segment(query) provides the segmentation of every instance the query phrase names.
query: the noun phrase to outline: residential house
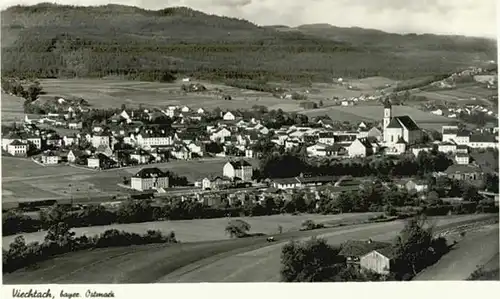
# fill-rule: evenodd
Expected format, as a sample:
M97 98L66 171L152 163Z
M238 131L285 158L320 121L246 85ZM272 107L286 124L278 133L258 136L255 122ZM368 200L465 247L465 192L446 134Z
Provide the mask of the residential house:
M318 186L335 182L337 178L332 176L304 176L302 173L300 176L289 178L283 178L273 179L271 186L274 188L281 190L292 189L306 187Z
M457 134L459 131L459 130L458 126L443 126L442 129L442 141L444 142L451 141L455 141Z
M109 133L103 132L99 132L101 133L96 133L91 136L91 143L93 147L97 148L101 145L108 145L109 147L111 140L111 136Z
M191 153L195 154L201 157L205 156L204 155L204 145L202 144L198 144L196 141L195 143L191 143L187 145L187 147Z
M197 111L197 113L201 115L205 114L205 110L203 108L199 108Z
M461 130L459 131L458 131L456 136L455 139L455 143L458 145L467 145L471 142L470 141L471 132L467 130Z
M41 161L42 164L53 165L58 164L60 160L60 156L56 153L52 151L48 151L43 153L42 153L40 157Z
M87 158L87 167L97 169L104 169L109 168L115 165L117 163L116 162L105 155L101 153L97 153Z
M418 154L421 152L430 152L432 149L432 147L427 145L416 145L411 148L411 151L415 157L418 157Z
M457 153L464 154L468 154L468 146L466 145L457 145L456 152Z
M333 145L335 142L335 136L333 132L322 132L318 134L318 137L319 143L330 145Z
M96 153L100 153L106 155L104 156L111 157L113 154L113 152L109 145L103 144L102 144L98 146L96 150Z
M68 162L73 163L75 163L78 159L82 160L88 158L89 155L83 151L73 149L68 152L67 157Z
M498 148L498 144L499 144L495 137L495 135L486 133L484 134L472 134L470 137L469 141L468 146L472 148L484 148L482 149L489 148Z
M68 128L70 129L77 130L81 130L83 128L83 124L82 121L71 121L69 122L68 123Z
M223 175L226 177L233 179L237 178L243 181L250 181L252 180L253 172L253 168L251 164L244 160L239 160L241 161L229 161L224 165L223 170Z
M28 144L20 141L16 139L8 144L7 147L7 152L13 156L19 156L23 157L27 156L28 148Z
M228 121L232 121L236 120L236 119L241 116L239 114L235 112L227 111L223 116L223 120Z
M135 136L136 144L141 147L147 149L157 146L165 146L173 144L173 137L164 130L161 130L157 132L150 129L146 129Z
M456 153L454 159L455 157L455 162L460 165L468 165L470 162L470 158L468 154L460 153Z
M322 157L327 156L327 149L329 146L330 145L319 143L318 143L311 146L308 146L306 149L308 156L313 157Z
M131 188L135 190L142 191L149 190L153 189L154 190L164 189L169 187L169 179L168 174L164 172L157 168L144 168L131 177Z
M79 141L78 137L75 135L66 135L68 136L64 136L63 139L64 146L68 146L67 147L74 145L78 145Z
M169 153L175 158L181 160L188 160L192 159L192 154L188 148L184 145L177 145L179 146L175 146L173 150Z
M439 144L438 145L438 151L445 153L455 153L457 149L457 144L447 141L449 142L443 142Z
M130 159L137 161L137 163L141 164L145 164L150 162L152 159L152 155L142 149L138 149L130 154Z
M339 255L340 255L346 258L347 263L354 265L359 265L362 257L371 252L378 249L385 248L392 245L389 243L373 241L370 239L365 241L363 240L350 240L343 243L340 247Z
M482 180L484 173L478 166L473 165L469 164L470 165L464 165L454 164L445 169L445 173L449 178L459 180L473 182L471 183L478 182L482 182Z
M359 138L361 139L356 139L352 144L347 147L347 149L349 157L365 157L374 154L376 150L376 146L375 146L370 142L368 138Z
M409 191L423 192L428 190L428 186L429 187L427 182L423 180L409 180L405 185L406 189Z
M210 135L210 139L215 142L219 142L223 140L227 137L230 137L231 135L231 131L224 127L217 130Z
M202 181L202 189L205 190L220 190L229 188L232 184L232 181L228 178L224 178L217 176L218 177L210 178L204 178Z

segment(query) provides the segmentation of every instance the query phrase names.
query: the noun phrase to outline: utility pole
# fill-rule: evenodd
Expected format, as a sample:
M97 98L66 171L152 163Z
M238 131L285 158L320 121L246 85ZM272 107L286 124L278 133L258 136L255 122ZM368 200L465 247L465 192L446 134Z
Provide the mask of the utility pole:
M72 188L72 184L69 184L70 190L70 199L71 209L73 206L73 199Z

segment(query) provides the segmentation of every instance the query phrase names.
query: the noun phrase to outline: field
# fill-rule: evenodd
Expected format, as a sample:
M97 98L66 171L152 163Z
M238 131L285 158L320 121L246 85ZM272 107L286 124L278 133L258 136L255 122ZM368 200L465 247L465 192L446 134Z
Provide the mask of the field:
M23 103L24 99L20 98L21 97L12 96L3 92L1 94L1 102L0 100L1 108L1 122L4 123L16 122L20 122L24 120Z
M486 100L481 100L490 96L499 94L496 89L488 89L481 85L474 83L469 83L467 84L460 84L457 88L445 90L423 91L419 93L415 93L415 95L425 96L428 100L432 100L450 102L455 102L459 104L476 104L483 105L486 103L493 104ZM471 98L476 98L476 100L472 100Z
M109 229L116 229L130 232L144 234L148 229L159 230L166 234L173 230L178 240L182 242L196 242L222 240L231 238L226 234L224 229L229 220L226 218L218 218L214 219L179 220L173 221L161 221L142 223L122 224L76 228L72 229L78 236L83 235L89 236L99 234ZM254 217L245 217L237 218L248 222L251 226L250 233L278 234L278 225L282 226L284 232L299 230L303 221L310 219L318 223L336 224L340 222L344 222L364 221L380 213L352 213L354 214L332 215L307 214L297 215L278 215ZM42 241L47 232L22 233L27 242ZM8 246L14 239L16 235L3 237L2 246Z
M361 105L357 106L351 106L345 107L339 106L316 109L304 112L307 116L329 115L334 120L343 121L347 120L360 122L363 121L370 121L381 122L383 117L383 107L379 105ZM452 122L448 118L431 114L409 106L393 106L393 116L410 115L419 126L425 129L439 129L440 131L441 126Z
M349 226L301 232L291 232L275 235L277 242L271 244L266 242L266 237L246 238L241 239L177 244L173 245L154 245L107 248L65 254L38 264L37 268L20 270L2 277L5 284L48 283L133 283L174 282L279 282L280 253L282 245L290 239L300 240L316 235L326 239L331 245L338 245L350 239L365 240L369 238L378 241L391 241L404 226L403 220L393 222ZM467 222L474 221L493 216L475 215L465 216L437 217L435 223L438 229L457 226ZM180 235L179 240L184 241Z
M214 174L222 175L222 167L228 160L222 158L185 161L174 161L144 166L138 166L121 169L114 169L98 172L90 170L71 167L66 165L48 166L41 166L28 159L20 159L8 157L2 157L2 203L41 199L60 199L74 197L88 197L90 198L123 194L127 191L116 185L122 182L124 176L129 177L144 167L157 167L163 170L169 170L181 176L185 176L192 182ZM247 160L256 166L256 160Z

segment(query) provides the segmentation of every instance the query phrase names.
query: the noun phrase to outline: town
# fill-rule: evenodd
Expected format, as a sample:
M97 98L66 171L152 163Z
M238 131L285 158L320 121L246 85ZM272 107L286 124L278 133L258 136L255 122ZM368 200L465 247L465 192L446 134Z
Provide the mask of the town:
M256 25L245 20L208 14L185 7L153 10L117 5L84 7L53 4L14 7L1 12L12 41L2 51L2 119L1 124L3 281L8 284L226 282L321 282L443 280L498 280L499 145L498 102L498 68L495 59L496 44L489 39L409 33L388 33L371 29L310 25L296 27Z

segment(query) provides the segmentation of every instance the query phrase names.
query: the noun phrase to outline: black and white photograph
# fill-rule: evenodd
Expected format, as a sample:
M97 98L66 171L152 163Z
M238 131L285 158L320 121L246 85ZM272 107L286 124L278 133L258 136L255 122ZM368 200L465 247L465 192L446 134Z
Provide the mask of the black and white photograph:
M17 285L79 285L205 283L391 282L424 281L499 281L499 159L497 1L493 0L131 0L28 1L8 0L1 2L1 140L2 284L13 298L103 298L115 295L95 289L76 295L31 289L12 289Z

